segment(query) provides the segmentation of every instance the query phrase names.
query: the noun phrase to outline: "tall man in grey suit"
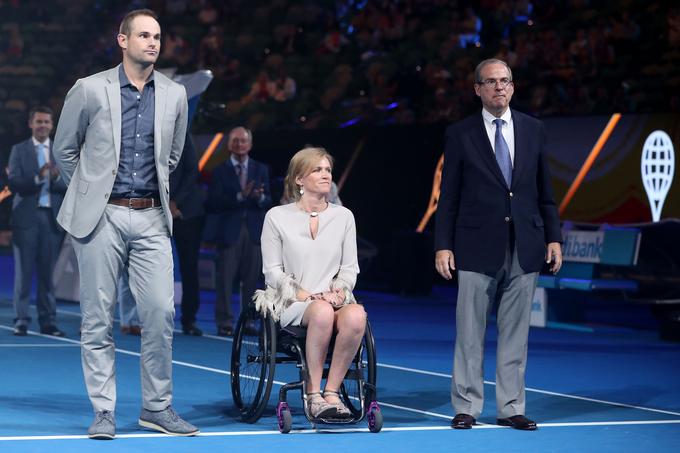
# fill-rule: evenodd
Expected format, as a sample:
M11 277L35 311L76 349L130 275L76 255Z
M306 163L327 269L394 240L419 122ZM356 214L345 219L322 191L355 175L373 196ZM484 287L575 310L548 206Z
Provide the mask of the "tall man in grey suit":
M155 13L149 10L137 10L127 14L121 24L117 40L123 55L122 65L77 81L67 95L55 138L54 155L63 175L69 186L58 217L59 222L74 238L74 246L80 271L80 298L82 318L82 362L87 390L95 412L95 419L88 431L90 438L111 439L116 434L114 413L116 398L112 328L118 278L123 268L127 266L130 288L137 303L139 316L144 327L141 344L142 410L138 421L141 426L176 435L196 435L198 429L180 418L172 409L172 347L174 308L173 264L170 241L172 218L169 203L169 174L177 165L183 148L187 123L187 100L184 88L153 70L160 51L160 28Z
M64 336L63 332L56 327L56 306L52 276L63 238L63 231L56 222L56 216L60 208L67 187L54 163L49 136L53 128L53 113L49 107L36 107L29 114L29 126L32 131L32 137L14 146L10 155L8 181L10 190L15 193L13 201L11 222L13 237L13 248L15 261L14 306L16 315L14 329L14 335L25 336L31 319L29 315L29 306L33 272L37 264L37 308L41 333L56 336Z
M483 356L487 314L495 303L499 303L497 319L498 336L496 378L497 423L526 431L536 429L536 424L525 416L525 375L530 314L533 295L543 261L551 263L551 270L556 273L561 265L561 235L559 219L553 196L545 146L545 132L542 122L508 107L514 91L511 70L505 62L491 58L482 62L476 67L474 90L482 100L483 111L447 128L444 166L436 220L435 249L435 268L445 279L451 279L453 270L458 269L458 298L456 312L456 340L451 398L456 414L451 426L458 429L470 429L482 411L484 391Z

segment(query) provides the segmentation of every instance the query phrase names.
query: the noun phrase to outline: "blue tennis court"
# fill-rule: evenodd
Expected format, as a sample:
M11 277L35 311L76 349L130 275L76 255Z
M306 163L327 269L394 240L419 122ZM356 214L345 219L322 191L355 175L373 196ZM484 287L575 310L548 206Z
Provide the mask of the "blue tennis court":
M54 451L145 451L184 452L212 451L223 448L321 450L358 448L391 451L676 451L680 437L680 345L659 341L656 332L593 325L577 329L531 329L527 381L527 413L539 423L538 432L523 432L495 426L495 326L490 324L486 348L486 406L478 426L469 431L452 430L449 424L454 413L449 401L454 334L455 293L452 288L438 288L432 296L416 298L376 292L358 292L369 313L378 348L378 396L385 419L382 433L369 433L365 423L315 431L303 416L301 401L294 392L289 400L294 411L294 431L287 435L278 433L274 411L278 386L295 378L295 367L278 367L270 404L265 414L255 425L241 423L231 400L229 377L231 339L215 336L189 337L177 332L174 342L174 405L179 413L202 430L198 438L175 438L143 430L136 424L140 409L139 338L120 335L116 324L117 366L117 439L111 442L87 440L86 431L93 414L83 383L78 338L79 316L77 304L63 302L59 306L59 325L68 338L52 338L33 331L26 337L12 336L11 272L3 271L0 283L0 347L3 369L0 378L0 452ZM212 293L205 291L198 322L207 334L214 332ZM11 269L10 258L4 255L2 270Z

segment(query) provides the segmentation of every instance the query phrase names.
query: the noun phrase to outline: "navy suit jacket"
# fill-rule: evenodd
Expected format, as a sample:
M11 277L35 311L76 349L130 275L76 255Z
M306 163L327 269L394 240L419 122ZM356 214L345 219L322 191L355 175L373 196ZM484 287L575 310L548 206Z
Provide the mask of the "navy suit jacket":
M234 244L238 239L244 217L251 240L254 244L259 244L265 215L271 204L269 174L267 166L249 157L247 180L255 182L255 187L264 186L264 197L261 201L250 198L238 202L237 195L241 190L240 182L230 158L213 170L206 205L207 215L204 240L226 245Z
M179 210L181 211L183 220L194 218L204 214L203 205L203 194L198 185L198 163L197 154L191 136L187 134L184 145L183 152L175 170L171 173L169 178L170 184L170 199L175 201Z
M543 122L512 109L515 139L514 167L511 188L507 187L497 162L483 122L481 112L452 125L446 130L446 144L440 196L437 209L435 227L435 250L453 250L456 269L493 275L502 267L510 235L510 224L514 227L516 249L520 265L525 272L535 272L540 270L545 260L546 244L552 242L562 242L560 223L553 195L546 151L546 138Z
M38 158L31 138L13 146L10 154L8 184L10 189L14 194L11 222L12 228L27 228L37 224L38 219L37 214L39 196L42 185L35 183L35 178L39 173ZM50 182L50 198L51 208L55 219L61 206L67 186L60 174L56 179ZM51 162L55 162L52 153L52 147L50 147L50 156Z

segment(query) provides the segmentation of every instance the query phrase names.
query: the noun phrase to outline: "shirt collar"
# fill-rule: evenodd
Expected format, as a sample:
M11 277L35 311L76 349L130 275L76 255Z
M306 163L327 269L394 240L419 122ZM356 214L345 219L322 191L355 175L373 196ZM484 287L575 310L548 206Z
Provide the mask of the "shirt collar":
M43 142L38 141L35 137L32 136L31 138L34 146L37 146L41 144L46 146L48 149L50 146L50 139L49 137Z
M119 66L119 80L121 88L132 84L125 73L122 63ZM154 71L152 71L150 75L147 79L145 83L145 85L149 84L154 82Z
M244 161L242 163L238 160L232 155L230 158L231 161L233 166L235 167L238 165L244 165L242 166L246 169L248 169L249 158L247 155Z
M498 119L492 114L483 108L482 110L482 114L484 121L494 126L493 120ZM504 124L510 124L512 117L510 108L508 108L500 118L506 123Z

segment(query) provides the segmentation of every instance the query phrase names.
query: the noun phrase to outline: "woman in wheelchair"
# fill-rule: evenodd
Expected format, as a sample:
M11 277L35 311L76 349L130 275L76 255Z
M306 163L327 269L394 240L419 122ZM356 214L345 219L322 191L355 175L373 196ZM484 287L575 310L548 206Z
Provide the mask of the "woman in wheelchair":
M322 148L308 147L296 153L291 160L285 180L284 197L296 201L270 209L265 218L261 239L263 267L267 289L256 292L255 301L258 310L266 309L283 326L303 326L307 328L305 350L308 373L305 383L308 414L315 418L336 418L351 417L350 411L339 398L338 391L363 338L366 324L366 314L362 306L357 304L352 292L359 271L354 216L348 209L326 201L331 188L333 157ZM322 373L333 333L336 335L325 390L321 392Z

